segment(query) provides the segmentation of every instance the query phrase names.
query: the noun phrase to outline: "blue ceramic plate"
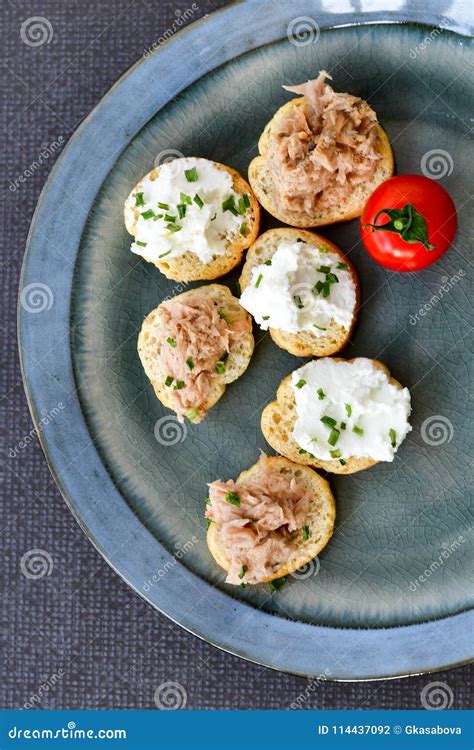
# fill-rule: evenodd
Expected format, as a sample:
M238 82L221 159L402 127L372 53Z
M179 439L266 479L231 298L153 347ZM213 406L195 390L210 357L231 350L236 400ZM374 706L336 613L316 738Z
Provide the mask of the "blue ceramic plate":
M432 29L436 18L412 17L432 25L338 25L396 19L393 14L338 15L320 12L308 2L270 4L250 2L231 7L190 28L145 58L115 85L71 140L45 188L32 224L23 272L20 311L20 341L25 381L34 420L55 409L55 416L39 429L44 448L58 485L82 527L109 562L137 592L184 627L226 650L280 670L335 679L364 679L429 671L469 660L469 608L471 604L468 499L471 423L468 415L472 270L467 244L471 224L466 136L470 125L470 41L460 18L442 18L448 30ZM456 244L438 264L418 274L391 274L370 260L360 245L356 221L326 230L326 234L350 255L362 282L363 304L355 335L344 355L379 357L413 394L413 430L393 461L353 476L330 478L337 500L337 525L333 539L316 564L296 576L275 596L263 588L235 589L226 585L206 546L203 504L208 480L233 477L256 461L260 449L269 451L259 429L259 414L283 377L300 363L261 334L250 367L200 425L181 429L156 400L139 363L135 345L143 317L165 297L184 290L128 250L131 242L122 221L123 200L144 172L174 155L199 155L231 165L244 174L264 125L288 96L280 86L314 77L322 67L331 71L336 89L368 98L392 140L398 170L431 174L449 189L459 209L460 227ZM221 279L235 291L237 274Z

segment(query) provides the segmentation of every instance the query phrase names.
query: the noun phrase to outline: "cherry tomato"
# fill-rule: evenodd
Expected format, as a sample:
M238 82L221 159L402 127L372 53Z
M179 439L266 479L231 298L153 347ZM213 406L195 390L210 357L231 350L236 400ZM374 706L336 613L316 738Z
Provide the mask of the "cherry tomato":
M361 220L361 234L364 246L373 259L384 267L398 271L416 271L426 267L437 261L451 245L455 236L457 227L456 208L449 194L438 182L420 175L408 174L390 178L379 186L372 194L364 208Z

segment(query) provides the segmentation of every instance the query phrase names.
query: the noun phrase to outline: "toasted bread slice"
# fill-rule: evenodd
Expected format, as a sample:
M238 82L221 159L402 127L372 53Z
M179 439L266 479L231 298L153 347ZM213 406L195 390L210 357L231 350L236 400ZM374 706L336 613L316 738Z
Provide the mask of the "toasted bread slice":
M228 384L232 382L242 375L248 367L254 348L254 342L251 317L243 308L227 287L217 284L212 284L187 291L173 298L184 302L190 298L194 298L198 295L210 299L230 320L238 316L246 321L246 329L243 335L231 343L229 354L226 360L225 371L215 378L207 398L202 408L202 416L194 419L192 423L200 423L207 412L222 396ZM156 396L164 406L175 411L175 405L171 389L165 385L166 374L159 369L156 353L163 341L162 328L163 323L161 318L160 305L148 314L142 325L138 340L138 353L146 374L153 386Z
M351 323L348 330L332 318L326 334L318 336L310 331L302 331L298 333L290 333L269 327L269 331L272 339L278 346L292 354L301 357L316 356L321 357L330 355L340 351L349 341L355 324L360 303L360 284L354 268L342 251L332 242L313 232L306 230L291 228L276 228L263 233L248 250L240 279L240 285L242 293L251 282L253 268L272 258L282 240L295 241L301 239L308 244L317 248L323 247L337 255L342 262L346 263L355 286L356 302Z
M274 574L261 581L268 582L290 574L307 564L326 546L333 533L336 512L335 500L327 480L324 479L311 468L295 464L283 457L268 457L272 471L280 473L290 474L300 483L304 484L311 494L311 502L306 523L310 532L308 539L303 539L303 534L295 534L294 551L289 559L282 564ZM207 543L210 551L218 565L228 572L229 566L220 534L220 523L212 522L209 527L207 534ZM258 474L261 464L258 462L250 468L239 475L237 482L245 481Z
M372 192L383 182L392 176L394 171L394 159L388 136L380 125L377 125L378 145L378 150L381 156L371 180L355 185L349 198L341 205L335 205L329 209L317 210L312 214L302 214L298 212L279 210L277 198L279 185L275 185L269 163L274 133L278 122L284 117L295 107L305 106L306 97L302 96L292 100L280 107L272 119L266 126L259 140L258 146L260 155L254 158L249 165L248 175L250 184L260 204L273 216L282 222L297 227L316 227L349 220L360 216L364 206Z
M374 466L379 461L366 457L349 457L343 466L338 459L330 460L320 460L311 456L301 449L293 437L293 433L296 419L296 407L293 390L291 386L291 374L283 379L277 391L276 399L268 404L263 411L261 417L261 428L265 438L274 450L296 463L310 466L337 474L352 474ZM400 389L404 387L392 377L387 367L377 360L372 360L374 366L385 372L391 384ZM334 361L341 361L352 362L353 360L345 360L335 357Z
M260 207L249 184L235 169L216 162L210 162L217 168L228 172L232 177L234 191L239 194L248 193L250 204L246 219L247 223L245 234L237 233L228 240L225 254L215 255L209 263L203 263L197 255L190 250L177 257L152 262L168 279L185 282L215 279L229 272L240 263L243 253L255 240L258 235L260 220ZM141 192L145 179L155 180L159 173L160 167L156 167L147 174L133 189L125 202L124 211L125 224L128 232L135 237L136 231L136 223L140 213L135 204L136 194ZM179 163L179 158L172 163Z

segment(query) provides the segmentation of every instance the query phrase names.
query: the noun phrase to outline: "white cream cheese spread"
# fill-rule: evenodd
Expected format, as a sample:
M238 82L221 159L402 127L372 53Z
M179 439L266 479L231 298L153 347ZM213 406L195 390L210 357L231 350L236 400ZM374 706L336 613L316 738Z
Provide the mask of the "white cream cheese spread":
M411 412L410 394L408 388L400 389L390 383L386 373L375 366L372 360L359 357L352 361L336 361L330 358L323 358L309 363L292 373L291 384L296 403L296 419L293 436L300 448L321 460L339 459L342 463L350 457L369 458L379 461L392 461L399 446L411 429L408 419Z
M335 253L323 247L317 248L303 241L283 240L279 245L271 259L253 268L251 282L241 295L241 304L252 315L259 326L266 331L269 327L290 333L309 331L319 337L325 334L332 319L346 329L350 328L356 305L356 287L348 265Z

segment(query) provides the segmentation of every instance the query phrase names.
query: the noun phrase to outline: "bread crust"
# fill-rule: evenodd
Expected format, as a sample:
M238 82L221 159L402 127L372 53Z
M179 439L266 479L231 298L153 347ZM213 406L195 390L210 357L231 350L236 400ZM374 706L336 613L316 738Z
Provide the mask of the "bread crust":
M208 410L214 406L224 393L227 385L242 375L248 367L254 348L254 342L251 317L241 306L239 300L233 296L228 287L217 284L211 284L187 291L172 298L174 300L182 301L199 296L207 297L230 317L238 311L247 324L245 334L230 345L230 350L226 363L225 372L215 378L207 398L203 406L204 412L202 418L193 420L193 425L201 422ZM160 312L161 304L150 312L143 322L138 339L138 352L143 368L153 387L156 396L163 405L176 412L171 388L165 386L164 381L167 374L161 372L157 365L157 349L162 341Z
M296 405L291 384L291 374L283 379L277 391L276 399L268 404L264 409L261 416L261 427L264 437L273 449L290 460L300 464L309 466L335 474L352 474L369 468L375 465L380 461L369 458L349 457L344 465L341 465L338 459L326 461L311 457L306 453L300 453L300 447L292 436L296 419ZM397 380L392 377L387 367L378 360L371 360L375 367L385 372L391 384L400 389L404 388ZM334 356L333 361L352 362L357 358L346 360Z
M315 232L301 229L284 227L269 230L258 237L255 243L249 248L239 281L242 292L250 284L253 270L256 266L271 258L281 242L286 240L295 241L299 238L304 240L308 244L316 248L324 247L338 256L348 267L355 287L356 301L350 326L346 329L335 321L331 321L328 331L323 336L317 336L309 331L294 334L270 327L269 332L272 339L279 347L298 357L315 356L319 357L332 355L342 350L350 340L357 318L361 297L359 280L353 265L340 249L333 243Z
M293 463L285 457L267 457L274 471L291 472L297 479L305 484L312 493L312 498L307 520L311 536L305 541L302 536L295 540L295 551L287 561L272 575L263 579L262 584L290 574L309 563L328 544L333 532L336 514L335 500L328 481L316 473L313 469ZM229 565L220 535L221 524L212 521L208 529L207 538L208 548L218 565L228 572ZM259 470L259 461L239 475L237 482L244 481L257 474Z
M216 255L209 263L204 263L191 250L175 258L159 261L149 261L159 269L168 279L185 282L204 280L212 280L228 273L241 262L244 251L254 242L258 235L260 223L260 206L249 184L234 168L207 159L219 169L226 171L232 176L234 191L240 194L247 193L249 197L251 217L248 221L246 234L229 241L224 255ZM131 235L135 236L139 210L135 205L135 196L141 189L144 181L148 178L153 181L158 176L160 167L156 167L137 183L125 201L124 212L125 223L127 230Z
M262 133L258 143L259 155L251 161L248 171L249 182L260 204L273 216L282 222L292 226L305 228L323 226L350 220L360 216L371 193L383 182L391 177L394 172L394 160L392 150L388 136L381 126L377 123L378 149L382 157L379 161L372 179L367 183L363 183L360 190L354 189L351 198L345 206L336 207L332 213L327 212L302 215L301 212L286 211L280 210L274 196L278 186L274 186L268 163L271 153L271 145L274 131L280 119L288 114L293 108L304 106L307 98L303 96L291 100L279 108Z

